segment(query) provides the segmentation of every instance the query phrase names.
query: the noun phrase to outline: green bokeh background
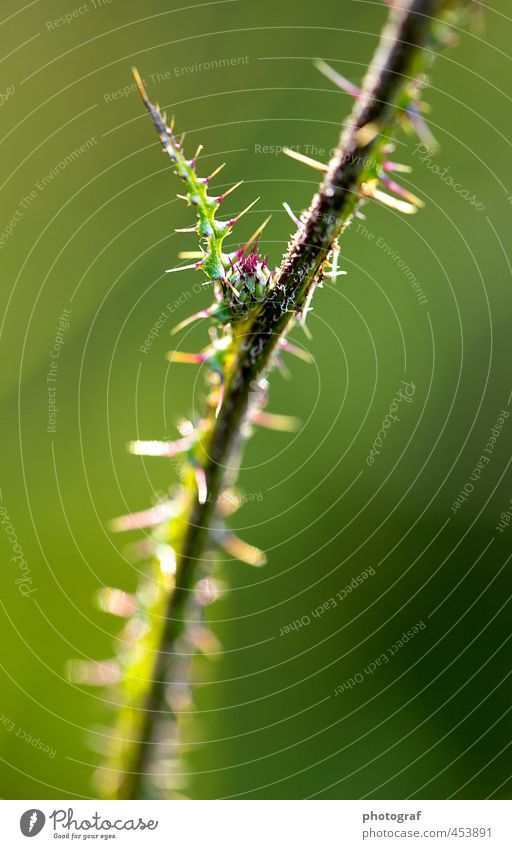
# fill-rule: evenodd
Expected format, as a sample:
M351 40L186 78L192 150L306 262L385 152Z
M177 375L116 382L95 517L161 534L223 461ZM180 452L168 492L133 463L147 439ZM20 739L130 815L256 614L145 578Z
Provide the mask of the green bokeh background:
M415 138L401 134L395 157L415 166L403 182L428 202L413 219L368 204L366 225L352 226L343 239L343 265L349 275L317 293L309 323L314 339L293 333L314 355L314 365L290 361L292 380L273 375L269 410L299 416L304 423L297 436L259 431L247 448L240 481L250 500L232 519L242 536L269 553L268 565L259 571L226 558L221 571L227 592L207 613L225 650L215 662L195 662L195 711L183 719L191 793L195 798L447 798L509 797L510 791L510 555L512 529L495 530L512 497L509 418L468 501L455 514L450 507L470 476L510 395L510 270L506 244L510 228L510 21L505 0L496 0L482 30L460 33L460 44L437 60L428 91L429 123L441 146L432 160L486 207L477 211L418 158ZM169 327L208 302L208 292L192 293L198 274L165 275L180 249L195 248L193 236L173 234L192 220L135 93L113 99L112 92L131 84L130 65L137 63L155 99L175 114L191 148L205 144L205 170L228 161L218 186L246 179L227 204L234 213L258 195L262 198L235 235L241 241L272 211L263 246L277 264L291 231L282 200L299 210L308 204L318 175L285 157L261 152L268 145L332 148L351 102L316 73L310 61L320 55L358 82L372 54L385 12L380 3L330 0L317 4L241 0L204 4L88 0L87 10L57 28L48 23L81 7L66 0L42 0L24 9L9 0L2 4L2 91L15 90L1 106L2 231L29 192L37 190L2 249L2 500L30 568L35 593L22 597L8 539L2 527L0 796L11 798L72 798L93 796L90 778L101 757L89 747L92 729L107 726L113 717L105 692L71 685L63 674L68 658L109 658L120 622L94 607L93 595L102 584L135 589L138 569L124 557L125 541L108 531L108 518L146 506L177 479L171 464L131 457L124 448L130 438L174 437L176 419L198 408L202 393L194 369L166 363ZM56 433L48 433L47 373L61 309L72 309L58 363ZM414 397L401 408L371 469L365 459L402 380L415 382ZM420 620L427 626L371 676L363 669ZM310 614L369 566L376 574L318 619ZM87 150L39 191L36 184L75 149L93 138ZM205 343L205 327L197 326L179 342L185 351ZM146 354L139 349L163 310L169 317ZM398 260L408 265L429 301L422 305ZM220 59L240 60L211 70L187 67ZM285 625L309 616L310 624L280 636ZM30 744L26 734L57 751L53 758ZM335 687L356 676L363 681L335 696Z

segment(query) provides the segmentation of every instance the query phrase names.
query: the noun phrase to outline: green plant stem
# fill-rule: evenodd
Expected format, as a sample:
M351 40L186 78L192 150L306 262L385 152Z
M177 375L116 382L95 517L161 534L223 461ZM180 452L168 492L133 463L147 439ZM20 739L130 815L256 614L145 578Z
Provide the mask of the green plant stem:
M153 681L142 723L140 743L131 769L126 772L118 793L119 798L144 798L150 795L152 759L155 731L160 719L170 712L165 696L169 660L175 652L176 641L182 632L187 612L187 600L194 586L198 565L201 561L214 515L216 502L222 490L226 470L241 440L241 432L254 388L269 366L272 354L293 320L301 310L335 241L343 231L361 200L361 188L368 175L368 163L389 131L395 129L401 93L416 72L422 50L428 43L434 21L451 5L447 0L409 0L392 11L351 116L344 130L323 182L289 245L280 267L274 289L243 329L234 361L229 369L223 404L218 417L210 416L210 432L206 438L207 460L204 468L208 495L207 502L200 504L195 494L190 496L187 525L178 554L175 587L170 596L160 647L155 660Z

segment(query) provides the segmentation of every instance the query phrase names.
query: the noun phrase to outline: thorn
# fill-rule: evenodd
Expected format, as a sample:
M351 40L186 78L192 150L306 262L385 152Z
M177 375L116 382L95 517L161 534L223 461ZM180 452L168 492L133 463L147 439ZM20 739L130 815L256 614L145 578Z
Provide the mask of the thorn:
M154 546L151 537L147 536L142 539L124 546L123 551L128 560L135 562L150 559L154 551Z
M302 328L308 339L312 339L312 335L306 324L307 316L310 311L310 307L316 286L313 282L308 292L302 309L301 314L299 321L300 325Z
M229 287L237 299L238 301L239 297L239 292L236 288L232 283L228 277L224 277L222 281L223 283Z
M283 202L283 206L285 210L290 217L292 221L297 225L295 226L300 226L301 222L299 218L294 214L291 208L287 202Z
M187 134L183 133L177 145L181 150L183 149L183 145L186 135Z
M194 162L195 162L201 153L203 149L203 145L201 144L199 144L197 148L193 158Z
M409 166L404 164L394 162L388 160L383 163L383 169L388 172L411 173L413 169Z
M176 194L177 198L181 199L187 202L188 203L190 203L189 198L188 196L180 194Z
M222 653L222 646L220 642L210 629L203 625L195 624L187 628L186 636L192 645L205 656L209 656Z
M314 338L306 323L307 312L303 312L300 317L299 324L305 335L309 342Z
M339 257L341 250L339 243L336 238L332 246L331 271L336 274L338 267L338 263Z
M291 158L296 160L313 168L324 173L326 173L328 169L327 165L298 152L291 149L285 147L282 152Z
M110 659L102 661L77 660L69 660L66 665L66 675L69 681L75 684L84 684L90 686L106 686L111 685L119 681L121 677L121 671L119 663L114 659Z
M430 148L436 150L439 146L437 141L431 132L423 117L414 109L406 109L405 114L421 142Z
M370 122L355 131L354 137L356 144L359 148L364 148L372 142L380 132L379 127L374 122Z
M133 594L125 592L119 589L108 587L104 587L96 593L96 601L98 608L104 612L121 617L126 618L134 614L137 605L136 598Z
M113 531L123 531L148 528L153 527L172 518L176 515L176 510L173 502L167 501L146 510L129 514L116 518L110 522L110 526Z
M202 263L194 263L192 264L178 267L171 269L167 269L166 268L165 273L171 273L178 272L184 270L188 270L200 268L201 264Z
M181 251L177 254L179 259L204 259L205 255L204 251Z
M194 432L195 428L193 423L188 419L185 418L178 421L176 426L182 436L189 436Z
M167 353L167 359L171 362L185 364L201 364L207 359L207 355L203 353L189 353L178 351L172 351Z
M135 66L132 66L132 72L137 88L140 95L146 105L149 101L142 78L141 78L140 74Z
M198 492L197 492L199 504L204 505L206 502L208 493L207 490L206 478L205 473L203 468L199 466L195 468L195 474Z
M194 590L194 594L196 597L199 604L204 607L213 603L221 597L221 593L220 588L217 583L208 577L206 577L199 580L196 584Z
M218 175L223 169L226 165L226 163L224 162L210 174L207 178L207 182L208 182Z
M155 456L174 457L188 450L191 444L189 438L180 440L170 441L148 440L150 441L138 440L128 443L128 449L132 454L140 456Z
M283 361L279 354L275 353L274 356L274 361L277 368L283 378L287 380L291 380L292 376L290 371Z
M218 418L218 416L222 407L223 402L224 398L224 379L223 374L219 372L218 375L219 380L218 399L215 411L215 418Z
M327 279L335 279L338 277L343 276L347 274L347 271L343 270L336 270L338 271L334 271L323 273L323 277Z
M178 233L196 233L198 232L197 227L197 225L196 225L192 227L180 228L175 228L175 232Z
M219 496L217 508L217 511L220 516L224 518L231 515L239 509L241 505L241 496L237 494L234 490L227 488ZM219 541L217 536L216 542Z
M287 352L308 363L312 363L313 359L311 355L306 351L302 348L284 339L279 343L279 347L283 350Z
M212 308L205 309L198 312L192 315L185 319L173 328L172 328L170 332L172 336L180 330L186 327L193 322L202 318L208 318L217 306L215 303Z
M155 553L160 565L160 569L163 575L174 575L176 572L176 554L173 548L169 545L159 545L157 548Z
M224 551L233 557L252 566L263 566L266 562L266 556L263 551L254 546L247 543L242 540L233 533L227 532L219 539L219 544Z
M269 215L265 220L257 229L247 241L244 245L242 249L245 252L248 247L254 242L263 231L266 226L271 219L272 215Z
M422 209L425 205L423 201L418 197L394 181L384 177L382 180L383 184L391 191L399 195L418 207Z
M317 70L321 73L340 89L351 96L357 98L361 96L361 89L356 86L344 77L322 60L319 59L313 62L313 63Z
M240 181L218 197L216 199L216 203L220 203L228 196L240 186L241 186L244 181L242 180Z
M227 222L227 226L231 227L241 219L260 199L260 197L258 197L241 212L234 218Z
M256 425L268 428L273 430L285 432L293 432L298 430L300 426L300 420L296 417L285 415L269 413L265 411L260 411L253 417L252 422Z
M183 711L191 711L194 704L190 687L186 684L177 682L167 686L166 691L166 700L173 714L178 714ZM176 792L172 787L172 799L184 799L184 796ZM171 764L176 773L176 761L170 759L165 761L168 769ZM170 782L178 777L175 775L168 775L166 778L166 784L170 786Z
M417 212L417 207L411 204L393 197L379 190L373 185L363 183L361 186L361 190L363 195L381 203L386 206L404 214L413 214Z

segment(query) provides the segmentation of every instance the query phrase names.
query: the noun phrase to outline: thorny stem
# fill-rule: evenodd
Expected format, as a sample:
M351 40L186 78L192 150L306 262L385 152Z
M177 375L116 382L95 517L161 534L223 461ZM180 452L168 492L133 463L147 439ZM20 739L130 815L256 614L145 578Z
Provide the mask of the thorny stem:
M207 439L207 457L204 467L208 497L204 503L200 503L196 494L190 494L188 517L177 559L175 586L169 599L161 641L155 660L152 686L144 716L138 749L130 769L126 771L117 793L119 798L144 798L155 793L152 789L152 752L159 723L169 712L166 696L169 663L176 651L176 642L186 624L187 602L194 585L198 565L202 560L217 501L222 489L226 472L242 439L241 434L251 399L258 381L269 367L271 356L292 320L301 311L335 241L343 231L361 200L365 180L368 176L368 163L387 140L387 134L396 127L403 89L416 74L423 48L427 47L436 19L453 4L446 0L408 0L394 4L350 119L341 134L338 146L330 163L324 180L288 247L277 275L276 285L263 303L245 323L235 359L229 370L222 407L217 418L211 417L211 429Z

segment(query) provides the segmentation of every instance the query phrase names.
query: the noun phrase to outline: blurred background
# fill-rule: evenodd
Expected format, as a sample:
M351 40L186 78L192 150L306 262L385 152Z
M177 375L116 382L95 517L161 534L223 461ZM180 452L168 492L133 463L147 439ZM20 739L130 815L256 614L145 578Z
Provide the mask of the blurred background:
M511 295L507 235L510 231L510 20L504 0L495 0L481 29L459 31L459 44L437 59L425 97L432 108L426 119L440 146L436 153L418 147L418 139L400 134L394 158L414 167L402 182L427 202L424 210L410 218L368 203L365 220L352 225L342 242L342 266L349 274L317 293L309 322L313 340L294 330L294 337L314 355L314 365L290 361L291 380L273 374L269 410L302 419L295 435L258 431L247 448L240 479L246 502L232 520L242 537L268 552L268 566L257 570L225 557L218 569L226 592L207 614L224 650L215 660L194 663L195 706L181 722L188 747L184 766L194 798L507 798L510 794L510 558L512 534L510 323ZM229 199L229 214L261 198L235 234L239 244L272 212L262 247L278 264L293 226L281 205L286 200L297 213L310 202L317 174L275 151L286 145L326 161L352 104L312 68L319 55L357 84L372 54L386 13L384 4L362 0L326 0L319 4L240 0L200 3L122 0L38 0L23 6L4 0L1 14L2 232L1 414L2 418L0 796L11 798L90 798L98 732L114 720L107 693L69 683L64 672L69 658L109 658L122 623L93 603L99 586L137 587L139 568L124 553L130 538L110 533L110 518L146 506L178 481L172 462L131 457L125 447L130 438L175 438L177 419L198 409L203 391L195 368L166 363L170 327L211 301L197 271L165 276L181 249L195 249L194 237L173 232L193 222L133 86L130 67L136 63L151 93L186 132L189 152L204 144L203 174L227 160L218 188L246 181ZM179 337L180 348L193 351L206 342L206 327L199 325ZM395 420L382 430L393 403Z

